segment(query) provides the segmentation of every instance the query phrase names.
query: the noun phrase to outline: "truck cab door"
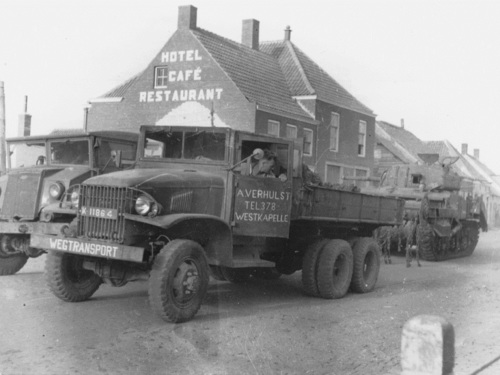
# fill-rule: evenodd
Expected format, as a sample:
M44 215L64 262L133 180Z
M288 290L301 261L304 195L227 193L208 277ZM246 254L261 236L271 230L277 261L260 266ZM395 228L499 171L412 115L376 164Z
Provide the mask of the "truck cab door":
M283 182L278 178L266 178L250 176L238 176L235 178L233 230L233 234L238 235L288 238L289 234L291 206L292 205L291 180Z
M276 173L276 177L264 177L247 175L238 172L234 177L233 194L233 212L232 223L234 235L288 238L289 234L292 205L293 155L293 142L286 141L266 143L261 140L253 138L247 144L243 141L240 149L243 150L238 158L242 160L250 155L255 148L270 149L277 157L277 164L280 168L280 172ZM287 177L286 181L282 181L277 175L285 173Z

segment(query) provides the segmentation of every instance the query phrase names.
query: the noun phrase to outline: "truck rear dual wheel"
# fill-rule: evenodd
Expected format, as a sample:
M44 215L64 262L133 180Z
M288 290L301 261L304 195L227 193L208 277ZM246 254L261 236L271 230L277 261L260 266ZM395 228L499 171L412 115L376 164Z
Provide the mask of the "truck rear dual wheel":
M317 275L317 283L319 295L323 298L328 299L335 299L342 298L347 292L351 282L353 270L353 255L349 243L343 240L330 240L323 248L320 253L318 258Z
M65 253L55 252L48 252L45 265L45 275L47 284L52 293L59 298L67 302L80 302L89 299L97 290L102 283L102 279L92 271L83 268L83 257Z
M357 293L366 293L372 291L376 284L378 278L380 267L380 250L375 239L363 237L365 238L359 238L355 243L353 247L353 273L351 283L351 290Z
M307 250L303 258L302 281L305 292L310 295L327 299L333 299L342 298L347 292L351 282L353 270L353 256L351 248L348 242L341 240L333 239L335 240L320 240L311 245Z
M304 255L302 265L302 282L305 293L311 296L315 297L319 297L319 293L317 283L317 275L318 257L320 253L323 248L329 241L328 239L321 239L316 241L308 247Z
M208 288L209 278L209 268L205 253L202 247L196 242L190 240L176 239L165 245L155 259L150 277L149 288L149 300L152 308L164 321L178 323L190 320L198 311Z

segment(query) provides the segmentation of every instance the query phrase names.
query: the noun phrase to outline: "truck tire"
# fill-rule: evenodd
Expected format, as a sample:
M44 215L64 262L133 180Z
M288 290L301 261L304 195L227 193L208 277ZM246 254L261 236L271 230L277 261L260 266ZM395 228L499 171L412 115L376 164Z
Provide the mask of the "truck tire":
M83 257L65 253L55 252L48 252L45 265L45 275L47 284L52 293L57 297L66 302L80 302L89 299L97 290L103 281L98 275L91 271L83 268Z
M320 297L317 284L317 272L318 258L319 254L323 248L329 241L326 239L320 239L310 245L307 249L304 255L302 263L302 282L305 293L311 296L316 297Z
M9 255L5 254L1 249L0 251L0 276L8 275L12 275L18 272L26 263L29 257L23 253L18 253L13 255Z
M334 239L328 242L319 253L317 271L317 284L320 297L327 299L335 299L342 298L347 292L351 282L353 270L353 255L349 243L343 240Z
M154 262L149 281L149 300L153 310L165 321L177 323L187 321L194 317L200 307L208 288L209 278L209 267L204 250L199 244L190 240L178 239L170 242L161 249Z
M466 223L462 229L463 233L462 232L463 240L462 251L461 255L464 257L471 256L475 249L477 245L479 238L479 227L477 223Z
M0 235L0 276L7 275L12 275L19 271L26 263L28 259L28 257L25 253L17 251L10 245L9 235Z
M380 251L377 242L371 238L364 237L356 241L353 250L353 273L351 283L351 290L357 293L366 293L372 291L374 288L378 278L380 267Z

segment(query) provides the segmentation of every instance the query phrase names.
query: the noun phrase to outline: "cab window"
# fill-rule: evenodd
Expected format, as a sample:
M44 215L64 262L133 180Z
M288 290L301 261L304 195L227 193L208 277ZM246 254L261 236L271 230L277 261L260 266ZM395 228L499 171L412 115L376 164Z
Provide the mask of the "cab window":
M50 159L51 164L64 164L85 165L89 165L89 154L88 139L82 140L74 140L54 141L50 142L51 160Z

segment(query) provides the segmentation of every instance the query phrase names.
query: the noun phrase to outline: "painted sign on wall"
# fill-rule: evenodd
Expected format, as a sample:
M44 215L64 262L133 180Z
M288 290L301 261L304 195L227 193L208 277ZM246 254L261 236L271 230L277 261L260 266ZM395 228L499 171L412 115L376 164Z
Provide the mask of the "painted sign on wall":
M223 87L206 87L209 82L204 76L203 57L198 49L164 51L160 53L160 64L154 68L154 90L144 91L139 91L139 103L167 102L208 101L221 100L223 92Z

